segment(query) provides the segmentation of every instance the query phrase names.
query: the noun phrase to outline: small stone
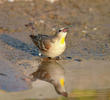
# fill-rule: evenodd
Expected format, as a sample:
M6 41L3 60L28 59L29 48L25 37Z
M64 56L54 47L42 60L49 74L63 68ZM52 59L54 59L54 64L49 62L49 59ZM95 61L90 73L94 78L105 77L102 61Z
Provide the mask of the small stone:
M56 31L56 29L54 28L52 28L52 31Z
M51 3L53 3L59 0L45 0Z
M14 2L14 0L8 0L8 2Z
M82 30L82 33L87 33L87 31L86 30Z
M74 61L82 62L81 61L83 60L79 59L74 59Z
M84 25L86 26L83 28L88 29L88 26Z
M92 12L93 10L93 8L89 8L89 11Z
M98 30L97 29L97 27L93 28L94 31Z
M40 23L44 23L44 20L40 20Z

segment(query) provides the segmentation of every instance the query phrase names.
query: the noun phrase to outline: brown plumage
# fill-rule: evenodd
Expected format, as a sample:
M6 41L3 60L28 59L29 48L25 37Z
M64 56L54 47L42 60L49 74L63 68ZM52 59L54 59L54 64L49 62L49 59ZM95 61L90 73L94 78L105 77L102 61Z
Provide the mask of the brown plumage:
M37 36L31 35L30 36L32 40L38 48L42 51L47 51L50 47L50 40L48 36L47 35L43 35L39 34Z

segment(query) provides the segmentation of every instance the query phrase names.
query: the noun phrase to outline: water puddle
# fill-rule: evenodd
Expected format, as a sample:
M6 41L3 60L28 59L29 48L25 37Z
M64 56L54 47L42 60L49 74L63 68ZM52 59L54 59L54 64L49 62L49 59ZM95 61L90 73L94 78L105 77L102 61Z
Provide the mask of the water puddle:
M80 61L64 60L66 61L60 60L43 60L39 65L37 69L30 74L29 79L33 88L22 91L16 92L15 91L11 92L1 91L0 94L0 99L7 100L17 99L24 100L31 100L42 99L47 98L44 100L109 100L110 98L110 77L109 79L110 71L110 67L109 69L110 62L108 61L102 61L90 60L86 61L83 60L79 62ZM17 87L13 87L13 91L15 89ZM8 88L8 84L7 87L5 88Z

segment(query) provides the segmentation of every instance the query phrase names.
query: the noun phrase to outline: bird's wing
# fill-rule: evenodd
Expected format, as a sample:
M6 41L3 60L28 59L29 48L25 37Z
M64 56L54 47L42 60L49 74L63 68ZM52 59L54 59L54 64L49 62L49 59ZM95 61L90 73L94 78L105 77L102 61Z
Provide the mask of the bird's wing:
M50 47L51 46L50 41L49 39L46 39L42 41L42 50L43 50L47 51Z
M50 47L50 41L51 43L49 36L47 35L38 34L37 36L31 36L32 39L35 44L40 50L47 51Z

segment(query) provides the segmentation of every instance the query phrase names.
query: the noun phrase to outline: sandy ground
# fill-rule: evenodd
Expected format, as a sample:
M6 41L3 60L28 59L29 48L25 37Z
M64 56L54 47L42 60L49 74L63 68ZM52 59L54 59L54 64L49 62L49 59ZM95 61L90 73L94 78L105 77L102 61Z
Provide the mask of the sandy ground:
M65 86L66 89L69 94L70 100L75 98L80 99L80 95L84 96L88 94L91 96L96 97L90 100L101 100L101 93L105 94L104 95L104 100L108 100L110 93L109 91L110 87L110 77L109 79L110 71L110 31L109 26L110 28L110 4L109 0L105 0L103 3L103 0L73 0L61 0L53 4L47 2L42 0L32 1L34 2L27 2L19 1L11 3L7 2L0 4L0 87L1 91L0 96L1 100L7 100L24 99L29 100L38 98L48 98L46 99L54 98L63 99L63 97L57 94L53 86L49 83L39 80L35 82L28 82L23 79L27 76L33 72L37 70L38 67L41 62L39 57L37 57L38 53L37 49L34 45L29 37L29 36L33 32L24 26L24 25L34 21L36 29L33 31L35 35L39 33L42 34L47 34L51 35L55 33L55 31L64 26L73 25L69 32L67 36L66 43L68 44L66 50L62 56L64 57L67 56L72 57L72 59L68 59L64 61L57 61L61 65L60 67L64 68ZM73 59L81 59L81 62L76 61ZM11 91L13 92L6 92Z

